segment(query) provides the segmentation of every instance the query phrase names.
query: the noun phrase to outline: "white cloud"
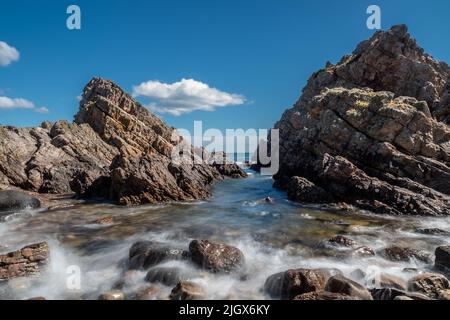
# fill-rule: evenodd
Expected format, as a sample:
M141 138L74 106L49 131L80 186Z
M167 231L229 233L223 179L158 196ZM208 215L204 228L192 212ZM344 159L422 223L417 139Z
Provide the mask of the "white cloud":
M40 113L47 113L50 111L45 107L36 107L34 103L26 99L20 98L11 98L4 96L0 96L0 109L27 109Z
M6 42L0 41L0 66L7 66L13 62L18 61L20 57L20 55L16 48L13 47L7 44Z
M38 107L40 108L35 108L34 111L40 113L48 113L50 112L48 108L44 107Z
M170 84L164 83L157 81L151 81L145 82L133 87L133 96L138 97L145 97L151 100L147 106L152 111L163 113L168 113L174 115L179 115L191 112L196 110L213 111L217 108L222 107L245 104L246 100L244 96L237 94L232 94L210 87L206 84L192 79L182 79L181 81Z

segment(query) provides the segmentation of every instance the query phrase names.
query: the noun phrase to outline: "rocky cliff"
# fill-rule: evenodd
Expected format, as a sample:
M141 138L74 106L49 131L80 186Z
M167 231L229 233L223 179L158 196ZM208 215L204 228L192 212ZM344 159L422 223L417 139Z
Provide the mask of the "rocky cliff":
M85 88L80 105L80 109L75 118L75 122L59 121L53 124L47 122L36 128L0 127L0 190L14 187L41 193L64 194L76 193L80 196L111 199L125 205L133 205L171 201L203 199L211 195L209 189L211 184L227 175L234 177L245 177L246 175L237 165L216 163L213 157L204 163L182 162L172 161L172 148L183 142L181 137L177 137L173 129L152 114L116 85L110 81L94 77ZM189 147L187 156L193 158L206 151Z
M450 68L446 63L437 61L423 51L408 33L405 25L399 25L386 32L377 32L370 39L359 44L352 54L344 57L335 65L328 63L325 68L312 75L299 100L292 109L287 110L275 127L280 130L280 170L276 176L276 186L287 189L291 200L303 202L345 202L380 213L415 215L450 215Z

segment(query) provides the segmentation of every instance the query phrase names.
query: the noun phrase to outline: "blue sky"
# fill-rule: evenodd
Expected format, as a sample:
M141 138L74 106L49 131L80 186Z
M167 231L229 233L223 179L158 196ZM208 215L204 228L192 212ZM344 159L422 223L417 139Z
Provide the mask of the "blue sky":
M12 99L26 99L30 106L21 100L12 100L23 108L0 108L0 124L30 126L39 124L44 120L72 119L78 108L77 97L86 83L95 75L113 80L131 94L134 86L142 84L141 88L152 88L151 93L174 90L182 84L181 79L194 79L193 86L205 85L207 95L211 88L217 88L217 102L237 105L217 108L212 112L199 110L179 115L164 113L160 116L172 126L191 129L195 120L202 120L207 128L270 128L280 117L283 111L295 102L310 75L325 65L326 61L336 62L342 55L350 53L360 41L369 37L374 32L366 28L366 8L371 4L379 4L382 10L382 28L386 29L395 24L407 23L413 35L426 50L440 60L450 61L449 21L450 4L449 0L417 1L375 1L353 0L331 1L273 0L228 0L92 1L17 0L0 2L0 40L17 49L21 57L7 66L0 66L0 96ZM69 31L66 27L66 9L71 4L78 4L82 12L82 30ZM138 99L144 103L150 102L144 89ZM174 102L166 99L162 102L174 107Z

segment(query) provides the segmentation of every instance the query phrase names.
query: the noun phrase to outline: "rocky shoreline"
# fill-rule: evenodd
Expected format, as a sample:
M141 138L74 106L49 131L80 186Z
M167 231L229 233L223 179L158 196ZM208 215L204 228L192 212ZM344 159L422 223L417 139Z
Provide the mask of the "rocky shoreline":
M450 69L446 63L436 61L421 49L402 25L376 34L335 65L330 64L312 76L295 106L286 112L274 128L280 129L280 171L276 174L274 186L287 191L288 200L303 204L336 205L351 212L356 208L379 214L406 216L450 217L450 83ZM51 206L58 199L85 199L108 201L125 206L209 199L213 182L226 178L243 178L247 176L241 168L190 146L188 157L193 158L206 154L206 163L176 163L171 157L173 149L183 142L181 137L174 138L174 130L148 111L111 81L94 77L86 87L74 122L43 123L39 128L0 127L0 214ZM362 244L337 226L347 223L314 216L308 212L303 218L330 225L333 237L319 229L320 242L312 247L315 257L330 258L334 266L325 268L305 267L296 255L294 268L285 267L257 284L259 292L268 299L299 300L450 300L450 260L449 231L434 226L415 229L414 236L442 237L425 249L382 241L382 248L367 241ZM95 234L87 242L78 245L95 247L131 239L135 244L127 243L128 256L112 254L120 272L119 279L101 287L101 292L87 290L74 293L77 299L128 300L199 300L211 298L209 289L201 280L210 276L231 277L239 284L253 276L247 267L249 258L239 246L211 240L196 240L177 229L173 232L183 239L183 245L176 246L156 241L138 241L130 219L150 229L139 229L144 235L154 226L153 221L112 216L109 211L108 216L75 220L63 227L58 241L73 241L84 235L80 230L105 229ZM48 272L53 248L46 242L40 242L0 255L0 289L22 278L39 279ZM281 200L266 196L250 203L233 203L234 207L242 205L230 216L244 215L244 206L263 206L257 214L264 217L272 213L265 206L277 207ZM280 236L288 245L280 246L285 253L290 244L301 244L314 232L297 235L298 230L283 230ZM376 258L383 261L371 275L357 263ZM388 262L400 267L402 278L384 272L383 267ZM279 210L274 210L273 220L259 220L255 229L280 218ZM213 221L208 226L216 226L207 237L219 229L221 222ZM237 223L245 224L257 217L250 215ZM353 270L344 274L342 264L348 264ZM119 236L111 229L124 225ZM29 230L41 225L34 220ZM181 225L188 230L191 225L190 221ZM264 229L256 234L264 240ZM288 231L296 234L296 238L288 238ZM406 268L402 263L411 263L415 266ZM300 249L300 256L305 253L305 246ZM300 215L300 204L294 213ZM218 206L217 211L230 209ZM284 229L293 227L288 222ZM231 293L226 298L236 298Z
M130 248L121 279L111 286L111 290L98 295L100 300L123 300L127 299L142 300L167 299L176 300L199 300L208 299L208 289L199 283L189 279L194 275L175 267L159 266L170 261L185 261L197 269L194 273L234 274L246 281L245 256L238 248L226 244L203 240L193 240L189 245L187 250L169 247L150 241L137 242ZM450 300L450 284L448 278L450 270L450 245L436 248L434 266L406 280L381 272L370 275L359 269L355 269L350 278L343 275L341 270L333 268L309 269L303 268L291 269L269 276L261 286L261 290L269 299L296 300ZM37 277L46 272L50 256L48 243L39 243L0 256L0 280L10 280L22 276ZM348 249L347 253L340 255L342 259L357 255L362 259L378 254L391 261L422 259L419 253L413 249L396 247L386 248L383 252L375 253L369 248L364 248L345 236L338 236L325 242L329 250ZM143 283L137 291L125 293L122 289L129 281ZM173 287L169 296L164 296L160 286ZM412 272L405 269L404 273ZM430 257L429 264L433 263Z
M399 25L386 32L378 32L370 39L359 44L353 53L344 57L335 65L328 63L325 68L312 75L303 91L302 96L292 109L287 110L275 127L280 130L280 170L275 176L275 186L286 189L291 200L306 203L335 203L344 202L379 214L439 216L450 216L450 129L449 124L450 68L446 63L436 61L422 49L408 33L405 25Z

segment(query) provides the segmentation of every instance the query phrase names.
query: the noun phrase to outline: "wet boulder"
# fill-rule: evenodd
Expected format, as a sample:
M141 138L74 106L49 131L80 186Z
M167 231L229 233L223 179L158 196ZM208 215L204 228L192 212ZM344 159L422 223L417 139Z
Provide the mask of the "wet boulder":
M307 301L310 300L356 300L355 298L341 293L334 293L323 291L318 291L314 292L311 292L300 295L295 297L293 300Z
M378 288L392 288L405 291L407 290L407 282L402 279L393 275L385 273L382 273L370 279L370 285L374 286Z
M444 290L439 293L438 300L448 300L446 301L450 300L450 290Z
M372 248L365 246L359 246L361 247L354 248L354 249L350 251L349 257L356 258L366 258L375 256L375 254Z
M233 179L246 178L248 175L246 173L239 165L231 163L213 163L213 167L221 174L226 177L233 178Z
M415 300L430 300L430 298L425 295L418 293L414 293L408 292L405 290L401 290L393 288L375 288L370 290L371 293L374 300L398 300L399 297L407 297L408 299Z
M264 199L265 203L273 204L275 201L272 197L268 196Z
M394 300L399 301L411 301L415 300L407 296L398 296L394 298Z
M326 241L326 246L332 249L339 249L338 251L334 251L334 255L338 258L344 259L353 258L364 258L371 257L375 255L374 250L366 246L361 246L355 241L347 237L340 235L338 235L332 238L331 238Z
M341 235L338 235L334 237L329 239L327 242L328 242L328 244L335 246L340 246L352 248L357 246L357 243L353 240Z
M27 194L26 193L12 190L5 190L0 192L0 211L7 211L29 209L35 209L41 207L41 203L38 199Z
M170 295L170 300L202 300L206 299L207 295L206 289L202 286L196 283L188 281L184 281L178 283L173 289Z
M93 223L95 224L102 225L110 225L114 224L114 218L112 217L105 217L103 218L96 219Z
M424 251L411 248L394 246L394 247L385 248L379 252L386 259L395 262L409 262L412 260L416 260L421 262L428 263L432 262L432 258L430 254Z
M134 299L137 300L154 300L156 299L156 295L158 294L160 290L159 288L154 286L150 286L140 290L134 295Z
M274 299L283 299L281 300L292 299L295 297L306 293L324 290L327 281L331 274L329 271L322 269L293 269L275 274L269 277L264 284L264 292Z
M418 292L426 295L434 299L438 298L441 291L446 290L450 288L449 280L444 276L440 274L432 273L427 273L416 276L408 281L408 290L412 292Z
M327 282L325 287L325 291L334 293L338 293L345 294L358 299L363 300L373 300L372 296L368 290L364 287L358 283L343 276L338 274L330 278Z
M125 300L125 296L123 292L119 291L110 291L112 292L108 292L101 294L98 298L98 300Z
M48 263L50 255L49 250L49 245L45 242L40 243L27 246L19 250L2 255L0 255L0 281L20 277L35 276L39 276L42 270Z
M180 268L172 267L156 267L149 270L146 276L145 281L152 283L160 283L168 286L172 286L184 280L185 280L186 276L185 276Z
M190 243L189 248L190 257L193 262L202 268L215 273L220 272L229 273L237 270L243 266L244 262L244 255L238 248L221 243L216 243L206 240L195 240Z
M450 236L450 232L437 228L420 228L416 230L416 233L427 235L447 236Z
M146 270L156 265L165 261L174 260L182 260L187 258L188 254L185 250L177 249L161 246L152 242L148 241L143 241L135 243L130 249L129 256L129 269L134 270L142 269Z
M435 254L435 268L442 271L446 272L450 272L450 246L441 246L436 249Z
M354 270L350 273L350 278L359 282L365 281L368 275L367 274L365 271L359 268Z

